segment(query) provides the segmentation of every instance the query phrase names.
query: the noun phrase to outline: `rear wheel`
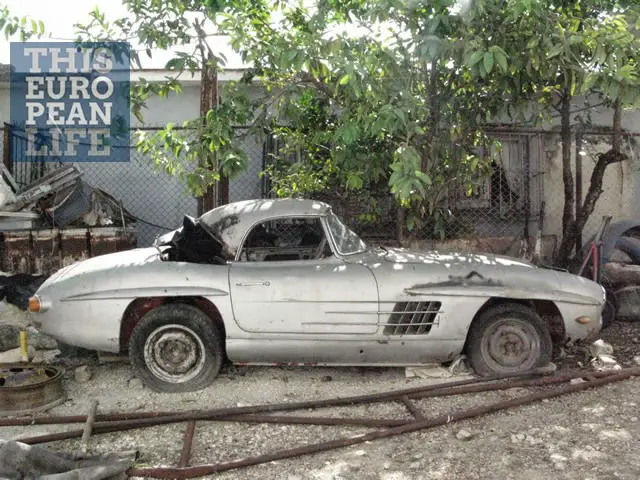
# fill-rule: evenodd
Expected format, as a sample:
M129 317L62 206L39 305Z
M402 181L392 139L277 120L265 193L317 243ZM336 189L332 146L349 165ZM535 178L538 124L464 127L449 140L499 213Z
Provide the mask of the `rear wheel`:
M174 393L200 390L210 385L217 376L221 368L224 356L223 340L219 331L204 312L193 306L182 304L169 304L155 308L142 317L134 329L129 341L129 356L139 377L151 389L160 392Z
M544 322L536 312L526 306L514 303L492 307L485 311L473 323L470 330L467 350L467 354L473 369L481 376L515 374L530 371L548 364L551 360L553 345L549 330Z

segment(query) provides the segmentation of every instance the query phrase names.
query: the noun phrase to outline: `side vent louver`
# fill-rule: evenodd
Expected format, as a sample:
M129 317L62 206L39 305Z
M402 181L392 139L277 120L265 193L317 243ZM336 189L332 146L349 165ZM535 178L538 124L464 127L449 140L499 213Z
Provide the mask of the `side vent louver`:
M384 335L421 335L429 333L434 323L441 306L441 302L400 302L395 304L393 312L390 316L384 331Z

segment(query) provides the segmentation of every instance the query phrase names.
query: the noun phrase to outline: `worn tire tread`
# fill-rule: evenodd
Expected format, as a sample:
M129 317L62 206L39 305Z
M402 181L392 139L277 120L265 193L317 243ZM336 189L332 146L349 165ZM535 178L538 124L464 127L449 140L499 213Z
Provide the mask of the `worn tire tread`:
M534 311L530 307L517 303L507 303L488 308L472 324L469 333L467 351L467 355L472 367L477 374L481 376L486 376L499 375L500 373L493 370L489 367L482 357L480 345L485 332L492 322L504 316L514 316L523 319L532 324L539 336L540 346L540 356L533 368L538 368L544 366L552 360L553 344L549 330L543 319Z
M191 305L177 303L175 304L164 304L146 313L137 323L131 335L129 342L129 357L137 374L145 385L156 392L169 393L175 393L195 391L208 387L219 374L224 358L224 346L222 337L219 329L203 311ZM205 347L206 353L205 365L199 375L187 382L177 384L166 382L155 377L147 367L144 358L144 345L147 338L158 327L168 324L179 324L189 328L199 335Z

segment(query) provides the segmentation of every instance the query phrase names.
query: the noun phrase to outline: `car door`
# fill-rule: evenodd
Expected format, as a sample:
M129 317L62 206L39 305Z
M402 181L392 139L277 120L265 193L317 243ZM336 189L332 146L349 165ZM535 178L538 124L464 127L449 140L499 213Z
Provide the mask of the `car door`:
M359 264L349 264L334 256L319 217L290 218L283 217L256 225L241 248L240 258L232 263L229 273L231 297L235 319L240 328L248 332L264 333L317 334L375 334L378 329L378 290L374 276L368 268ZM293 225L303 225L296 232Z

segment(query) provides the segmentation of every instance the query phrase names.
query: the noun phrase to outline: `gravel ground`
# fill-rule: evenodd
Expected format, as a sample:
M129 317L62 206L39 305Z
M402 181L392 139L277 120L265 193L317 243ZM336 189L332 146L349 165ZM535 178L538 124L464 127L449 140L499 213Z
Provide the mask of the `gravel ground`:
M640 378L611 385L429 430L371 442L333 451L226 472L210 477L222 479L289 479L365 479L403 480L436 479L634 479L640 478L640 457L636 454L640 435ZM91 366L92 377L86 382L78 384L70 367L64 382L70 399L47 413L58 415L86 413L91 399L99 399L99 412L169 410L226 407L338 397L420 386L443 381L423 378L406 378L404 369L310 368L226 368L214 385L202 391L186 394L157 394L143 387L128 364L107 363ZM368 428L340 426L291 426L198 422L190 465L220 462L368 432ZM178 424L104 435L92 439L89 449L96 453L137 449L141 452L140 466L175 466L179 460L185 424ZM513 389L507 391L420 400L415 402L427 417L525 395L531 390ZM603 333L602 338L613 345L615 358L624 366L640 354L640 325L615 324ZM289 413L293 415L321 415L409 419L405 406L395 403ZM0 438L17 438L80 427L79 425L0 428ZM585 363L581 351L568 352L558 365L561 370ZM78 439L48 445L50 449L73 452L77 449Z

